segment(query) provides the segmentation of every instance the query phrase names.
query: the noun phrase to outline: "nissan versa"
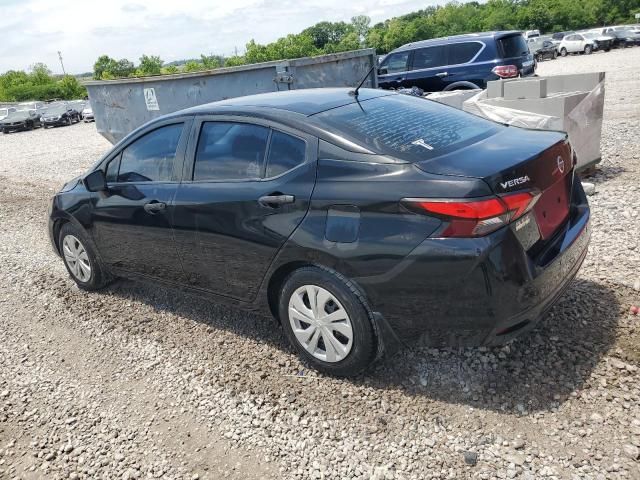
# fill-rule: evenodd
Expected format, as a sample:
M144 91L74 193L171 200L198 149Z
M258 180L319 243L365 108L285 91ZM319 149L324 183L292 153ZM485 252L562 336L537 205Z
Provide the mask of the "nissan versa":
M319 370L337 375L354 375L385 352L414 341L437 345L497 344L531 328L571 282L585 257L589 238L589 206L574 170L575 159L565 133L529 130L498 124L425 99L380 90L314 89L256 95L199 106L155 119L124 138L85 175L66 184L53 200L48 231L73 280L84 290L101 289L117 276L150 279L180 286L254 311L272 312L301 356Z

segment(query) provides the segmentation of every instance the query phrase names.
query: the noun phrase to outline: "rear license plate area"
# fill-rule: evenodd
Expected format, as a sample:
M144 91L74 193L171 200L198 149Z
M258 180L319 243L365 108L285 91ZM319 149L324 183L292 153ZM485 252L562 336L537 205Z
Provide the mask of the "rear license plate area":
M511 224L511 228L519 242L520 242L525 250L528 250L540 240L540 234L533 211L528 213Z

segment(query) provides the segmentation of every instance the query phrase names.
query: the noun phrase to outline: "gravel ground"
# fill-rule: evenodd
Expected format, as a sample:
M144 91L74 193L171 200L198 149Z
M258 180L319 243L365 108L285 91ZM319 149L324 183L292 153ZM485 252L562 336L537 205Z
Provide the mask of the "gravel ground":
M47 208L52 191L95 161L109 147L90 124L0 136L0 459L0 478L366 478L376 479L551 478L640 479L640 318L629 314L630 306L639 302L640 133L640 48L541 63L540 75L576 71L608 71L602 162L591 179L597 186L593 197L593 239L587 260L576 281L533 333L501 348L405 350L382 362L367 374L349 381L320 376L300 363L273 322L154 285L120 281L103 292L89 294L76 289L48 244L45 227Z

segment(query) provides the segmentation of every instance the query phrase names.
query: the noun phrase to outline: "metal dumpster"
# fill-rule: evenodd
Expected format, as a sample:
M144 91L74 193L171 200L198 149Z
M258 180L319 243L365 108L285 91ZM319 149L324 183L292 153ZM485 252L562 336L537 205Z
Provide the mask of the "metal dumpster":
M274 91L307 88L355 86L376 63L375 49L363 49L348 52L289 60L277 61L191 73L101 81L90 81L85 83L93 110L98 132L114 144L139 126L156 117L186 108L215 101L241 96ZM377 79L375 73L367 79L365 86L377 88Z

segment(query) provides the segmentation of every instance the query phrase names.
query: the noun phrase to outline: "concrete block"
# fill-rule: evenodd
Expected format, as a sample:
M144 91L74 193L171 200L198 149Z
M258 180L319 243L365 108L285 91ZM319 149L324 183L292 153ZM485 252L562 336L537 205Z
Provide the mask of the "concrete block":
M535 99L546 98L547 94L547 83L545 78L535 78L533 79L524 79L517 81L509 82L504 84L504 98L509 100L522 99Z
M504 96L504 80L496 80L487 82L487 98L491 99L492 98L500 98Z
M592 90L601 82L605 79L605 72L593 72L589 73L571 74L551 76L545 77L547 84L547 94L550 95L555 93L568 92L588 92Z

